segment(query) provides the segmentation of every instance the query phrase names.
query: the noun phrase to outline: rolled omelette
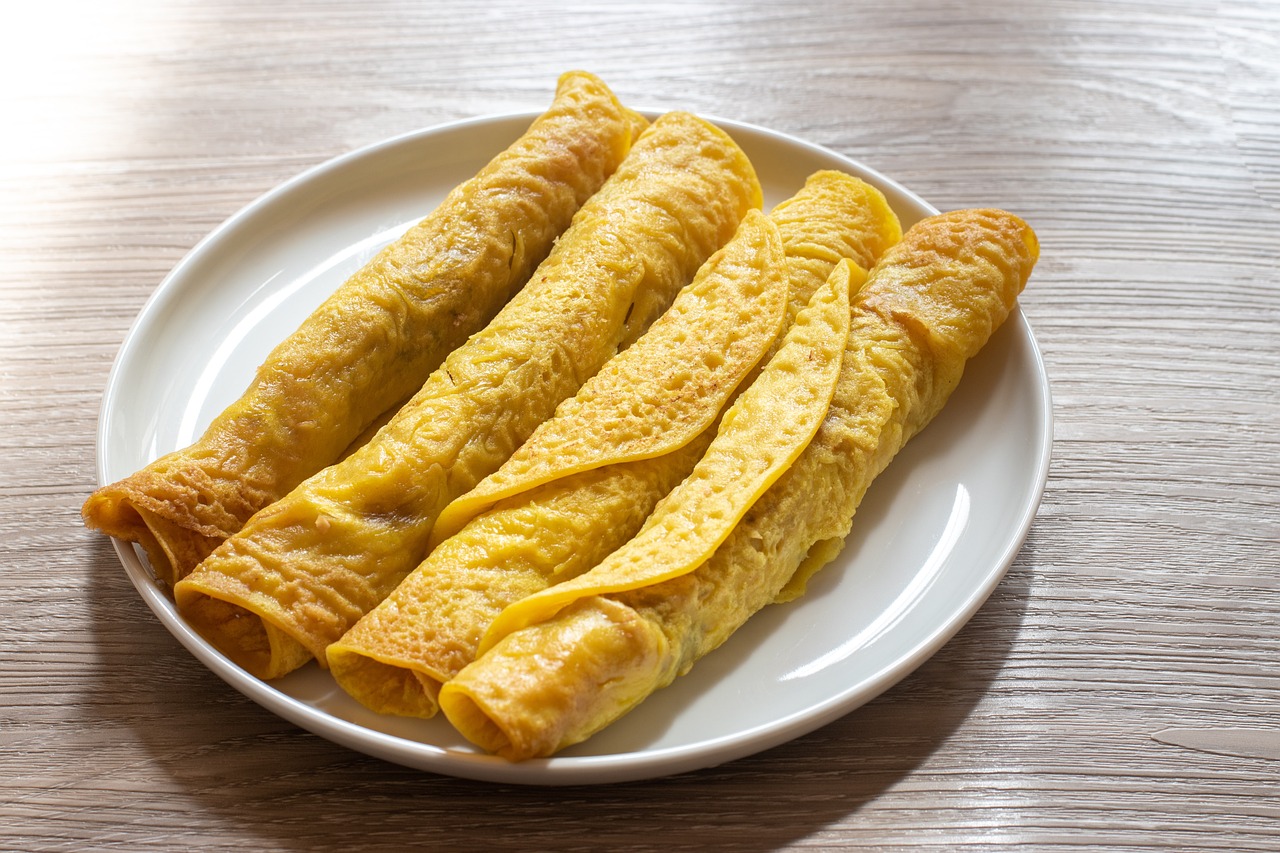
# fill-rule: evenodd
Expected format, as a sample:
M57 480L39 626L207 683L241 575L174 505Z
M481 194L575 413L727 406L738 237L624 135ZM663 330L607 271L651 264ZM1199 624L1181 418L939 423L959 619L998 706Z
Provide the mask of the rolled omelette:
M383 713L431 718L436 712L438 687L474 658L483 632L506 605L587 570L635 535L658 501L690 473L715 435L713 420L744 378L843 257L868 267L902 235L898 220L878 190L844 172L824 171L813 174L796 195L774 208L768 218L778 230L787 279L768 293L778 304L750 293L765 271L756 267L770 254L762 244L763 228L745 219L735 238L699 271L697 279L637 344L612 360L595 380L612 379L604 390L590 380L572 401L566 401L500 469L442 511L431 537L441 543L389 596L327 650L330 668L340 686L365 706ZM756 303L735 323L732 315L744 298ZM768 311L781 310L786 302L786 321L763 322ZM750 357L741 351L751 342Z
M618 169L580 211L531 280L484 329L450 354L419 391L368 444L312 477L255 516L175 587L176 605L191 625L246 670L264 679L283 675L315 655L325 665L325 648L378 603L425 557L429 532L440 510L491 472L623 345L632 341L661 313L706 259L732 236L743 216L761 203L761 190L749 160L724 132L688 113L668 113L644 131Z
M1035 235L1023 221L1001 210L971 210L945 214L919 222L879 261L854 303L848 344L827 417L799 458L748 511L706 562L686 574L651 572L658 582L617 591L608 583L540 602L528 598L507 609L485 639L486 652L440 690L439 702L448 719L471 741L514 760L546 755L587 738L690 669L695 661L718 646L763 605L801 593L807 574L836 555L867 487L899 449L937 414L960 379L965 362L978 352L1012 309L1039 255Z
M612 359L526 441L490 480L514 464L533 488L608 466L633 464L654 472L640 481L668 491L683 475L654 457L666 458L697 439L715 419L723 403L769 348L784 321L788 294L785 257L777 227L758 211L751 211L727 245L711 257L671 306L635 344ZM545 587L553 577L583 570L607 542L625 542L648 514L647 489L599 488L598 478L586 478L595 485L571 495L589 500L602 530L578 529L560 506L560 525L548 527L549 514L527 517L531 507L543 507L547 497L516 501L512 511L440 544L391 594L326 651L330 668L341 687L367 706L379 711L429 717L434 714L437 685L470 661L480 633L507 602ZM498 530L493 521L515 525Z
M330 463L380 416L416 393L448 353L485 325L544 259L577 210L615 170L647 122L619 103L605 84L590 74L570 71L560 78L554 102L527 132L471 179L454 189L434 211L356 272L266 358L244 395L222 412L193 445L162 457L135 474L95 491L82 508L86 525L143 546L159 580L174 584L254 514Z

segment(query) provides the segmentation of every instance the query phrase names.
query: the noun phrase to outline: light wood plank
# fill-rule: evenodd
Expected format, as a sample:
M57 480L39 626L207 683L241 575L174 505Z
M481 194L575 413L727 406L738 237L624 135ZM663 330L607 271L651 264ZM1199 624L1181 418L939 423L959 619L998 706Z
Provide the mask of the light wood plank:
M896 3L661 3L635 4L339 2L288 6L231 0L129 3L31 6L7 22L0 65L0 309L0 848L18 850L584 850L1082 849L1267 851L1279 849L1280 565L1280 7L1267 0L1205 2L912 0ZM79 505L93 484L96 413L112 359L132 320L163 275L212 227L278 182L341 152L408 130L472 115L539 108L558 72L574 66L596 70L631 104L684 108L772 127L829 146L899 179L942 208L996 204L1023 214L1040 233L1045 255L1022 302L1046 357L1056 406L1051 482L1029 539L997 593L943 651L883 696L822 730L757 756L680 777L594 789L540 790L453 780L385 764L301 732L233 692L180 648L138 599L106 543L79 527Z

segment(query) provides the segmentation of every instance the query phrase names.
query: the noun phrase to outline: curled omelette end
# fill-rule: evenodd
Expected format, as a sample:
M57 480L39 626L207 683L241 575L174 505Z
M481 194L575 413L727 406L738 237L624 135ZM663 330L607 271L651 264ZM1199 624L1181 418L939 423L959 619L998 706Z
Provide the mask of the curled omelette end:
M789 591L800 567L815 568L835 556L866 488L900 448L938 412L957 383L964 364L1006 318L1035 263L1039 250L1032 230L1017 217L999 210L952 212L917 223L880 261L852 306L850 335L826 419L799 457L751 507L707 561L693 571L647 586L577 599L549 617L509 633L441 690L439 701L448 718L473 742L514 760L547 755L586 738L689 669L695 661L725 641L752 614Z
M81 512L87 527L142 545L159 581L175 584L253 515L338 458L367 427L415 393L449 353L487 323L544 259L577 210L616 169L643 128L643 118L622 106L604 83L583 71L561 76L553 104L518 140L445 198L439 207L354 274L265 360L245 393L218 416L199 440L90 495Z
M621 716L655 691L654 674L663 672L671 655L670 642L657 624L638 615L632 608L604 596L578 600L564 609L546 630L541 625L509 635L491 652L467 668L440 690L439 704L451 723L470 741L513 762L548 755L583 740ZM556 673L548 674L547 665L555 666Z
M429 533L441 509L491 473L624 344L634 341L668 305L710 255L728 241L747 212L759 204L760 186L747 158L723 132L688 114L670 113L649 126L607 182L583 207L529 282L487 326L451 353L411 400L368 443L338 463L319 472L254 517L174 588L178 608L194 627L255 675L276 676L309 655L326 664L325 650L389 593L426 557ZM226 631L226 609L207 606L209 597L231 605L241 625ZM276 630L291 639L294 647L266 640ZM265 665L259 651L271 650Z

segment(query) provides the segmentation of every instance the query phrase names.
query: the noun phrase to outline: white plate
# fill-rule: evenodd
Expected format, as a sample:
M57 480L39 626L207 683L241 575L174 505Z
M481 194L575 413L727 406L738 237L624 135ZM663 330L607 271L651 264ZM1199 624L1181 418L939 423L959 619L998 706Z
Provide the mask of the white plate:
M843 555L815 578L803 600L761 611L725 645L608 730L554 758L514 764L477 752L442 719L419 721L372 714L349 698L314 663L274 683L260 682L231 663L183 623L135 547L115 542L124 567L145 601L181 644L230 685L281 717L332 741L403 765L474 779L533 784L575 784L635 780L711 766L777 745L828 723L876 696L926 660L972 616L1011 564L1032 522L1046 481L1051 439L1051 413L1047 380L1034 337L1017 311L976 359L943 414L902 452L866 495ZM531 114L483 118L412 133L337 158L288 181L231 217L194 248L160 284L127 335L107 384L99 426L98 473L102 484L122 478L163 453L191 443L215 415L238 396L265 355L344 279L522 132L533 118ZM757 127L719 120L751 157L765 189L766 209L795 192L815 169L836 168L858 175L883 190L906 226L936 211L912 193L876 172L831 151Z

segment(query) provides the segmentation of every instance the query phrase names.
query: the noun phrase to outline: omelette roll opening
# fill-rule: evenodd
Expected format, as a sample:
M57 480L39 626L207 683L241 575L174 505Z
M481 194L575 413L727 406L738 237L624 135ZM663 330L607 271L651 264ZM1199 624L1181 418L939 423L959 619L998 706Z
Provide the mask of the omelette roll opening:
M148 561L157 580L170 587L180 579L180 572L174 567L196 565L213 550L220 541L155 512L141 500L132 500L103 490L93 498L96 525L113 537L140 545L146 554Z
M174 567L196 565L211 553L222 540L206 536L196 531L185 528L142 507L135 507L136 514L144 526L145 534L138 537L147 553L157 579L171 586L179 580L178 572ZM155 543L148 548L148 542Z
M464 685L456 688L451 692L449 700L452 710L447 715L454 726L470 741L490 753L507 755L513 742L513 733L504 730L486 710L484 698Z
M279 677L302 665L312 656L310 651L287 633L244 608L207 595L188 596L184 604L184 615L193 628L239 666L256 677L265 680Z
M631 709L672 676L669 644L663 632L626 605L602 596L578 600L550 622L538 624L511 634L442 687L438 701L447 718L469 741L513 761L545 756L579 742Z
M112 528L119 532L112 534L115 538L138 544L143 550L157 580L168 585L172 585L171 559L169 551L153 526L147 523L138 509L125 501L108 498L102 502L102 514L111 518Z
M439 708L437 699L444 675L402 660L350 649L339 642L329 647L326 652L329 668L335 679L343 689L356 696L365 706L382 713L427 719L435 716Z

